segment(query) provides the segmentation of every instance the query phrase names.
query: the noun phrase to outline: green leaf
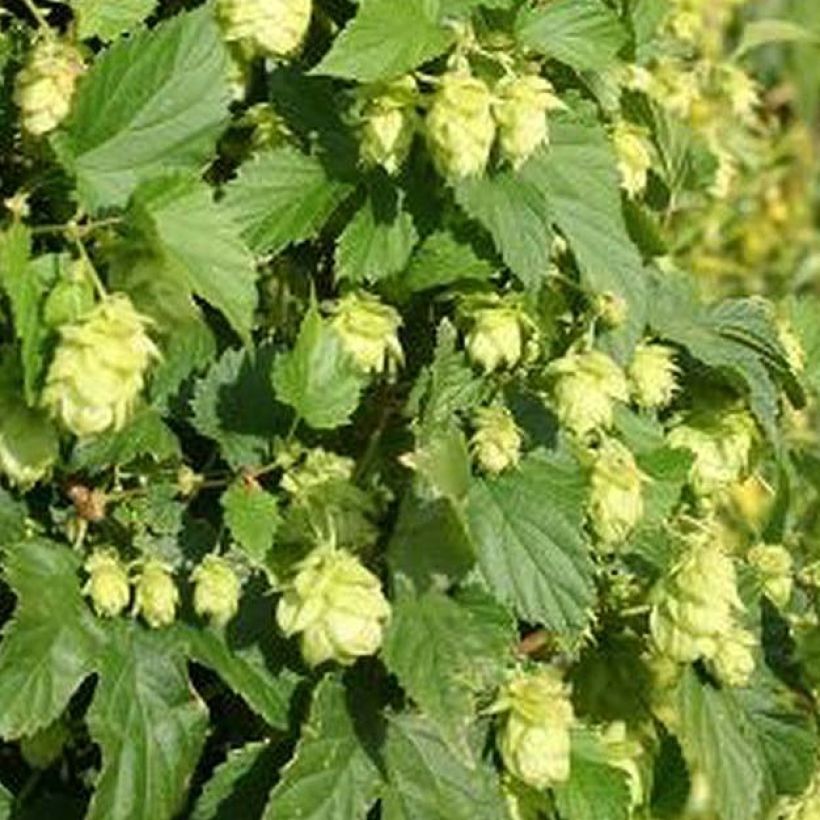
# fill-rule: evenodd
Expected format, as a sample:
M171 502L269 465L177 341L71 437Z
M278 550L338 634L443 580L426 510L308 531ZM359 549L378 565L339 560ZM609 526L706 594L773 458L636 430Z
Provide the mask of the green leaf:
M462 757L470 762L472 755L469 743L469 730L475 719L477 695L500 681L511 657L516 638L514 623L506 610L482 593L473 593L461 600L450 598L433 588L418 597L403 595L394 606L390 627L385 637L382 653L386 665L416 704L440 728L443 739Z
M494 771L477 760L466 763L452 753L434 722L424 716L406 713L389 718L385 756L388 784L382 799L382 820L505 820L508 816Z
M10 820L14 806L14 797L12 793L1 784L0 785L0 820Z
M187 626L182 631L190 658L214 671L234 693L241 697L252 710L271 726L285 730L289 724L290 702L299 680L297 675L282 665L283 647L274 630L274 610L269 597L263 596L257 588L245 588L238 613L224 631Z
M295 346L292 350L277 357L273 369L273 385L279 400L293 407L299 417L315 429L332 429L346 423L358 405L364 378L352 359L344 350L339 336L320 315L313 303L303 319Z
M627 32L615 13L600 0L554 0L538 8L523 7L519 15L516 27L517 39L521 45L563 62L577 70L602 70L612 65L616 60L616 55L628 40Z
M614 153L602 129L598 126L556 117L551 129L551 145L540 152L522 169L522 173L545 193L554 221L566 238L579 264L583 281L595 292L610 292L624 299L629 307L627 323L611 337L618 337L617 351L625 359L644 330L647 309L646 280L642 261L626 230L619 192L619 178Z
M213 439L219 443L223 457L235 468L260 466L268 460L271 442L276 434L284 432L287 419L282 407L276 403L269 377L272 352L268 349L261 349L252 354L247 351L228 349L211 367L205 377L197 381L191 403L194 425L200 433Z
M401 272L407 264L418 237L412 216L403 209L401 198L395 190L384 184L373 186L367 198L338 239L335 257L336 278L349 280L357 285L365 282L372 283Z
M191 687L177 637L170 631L147 631L133 622L114 622L119 634L109 643L99 659L100 677L87 718L91 738L102 748L102 766L87 816L88 820L172 820L182 806L187 788L204 743L208 725L207 709Z
M404 0L400 4L390 0L367 0L359 6L359 12L334 41L333 46L313 72L364 82L371 82L396 77L443 53L453 42L453 32L443 27L438 18L438 3L433 0Z
M259 817L263 812L275 764L274 759L275 745L267 741L255 741L229 751L226 760L215 768L210 778L205 784L190 816L190 820L233 820L238 817Z
M352 191L351 184L329 177L328 171L319 159L308 156L292 148L286 147L260 154L241 168L237 179L226 185L225 196L221 204L223 211L229 214L240 228L244 237L254 252L276 254L290 244L313 238L340 204Z
M474 11L481 8L494 9L509 9L513 4L515 0L440 0L441 16L445 19L451 17L467 17Z
M240 237L238 228L224 212L213 202L211 189L207 185L184 178L165 178L143 185L135 194L135 205L140 215L150 221L152 245L162 259L165 273L172 281L176 280L184 293L192 292L223 313L239 336L249 342L257 302L256 275L253 257Z
M296 817L302 820L363 820L377 797L381 781L379 771L360 735L361 729L348 705L350 697L344 685L337 677L327 676L319 682L315 690L309 718L303 727L294 757L282 772L281 780L273 790L264 815L265 820Z
M78 193L83 204L91 211L124 204L140 182L157 175L202 168L213 152L215 142L228 117L229 90L227 77L228 57L210 7L178 15L150 30L117 42L97 59L79 86L72 107L72 114L55 141L60 158L77 179Z
M254 564L262 565L273 544L275 536L280 520L276 496L265 491L256 481L239 478L226 490L221 499L226 523L239 547Z
M149 457L157 463L179 457L180 453L179 441L157 412L151 409L146 408L133 417L122 430L87 439L80 440L73 451L71 461L73 468L81 470L102 470L116 465L123 466L138 458Z
M743 712L729 690L716 688L710 684L701 681L693 668L688 668L681 681L678 696L680 723L678 737L690 768L698 768L708 779L716 811L723 820L746 820L760 816L762 812L766 779L765 764L756 748L752 745Z
M590 731L578 730L573 733L571 754L570 777L567 782L554 787L556 803L561 816L575 820L629 820L631 799L626 776L623 771L607 764L599 741Z
M0 652L0 736L9 740L31 734L53 722L64 710L77 687L97 669L99 653L104 643L102 625L93 615L80 590L80 558L69 549L44 540L23 542L6 552L5 577L17 596L18 602L14 615L4 628Z
M411 292L416 292L468 280L485 281L492 277L498 268L491 261L479 255L477 249L470 241L451 230L439 230L424 239L410 259L408 268L401 280L401 286Z
M820 44L820 35L804 26L790 20L780 19L762 19L750 21L744 26L741 39L733 55L733 59L738 59L755 49L767 44L780 42L791 43L805 43Z
M502 602L512 604L521 618L546 625L550 630L560 633L578 634L588 623L594 598L591 562L582 533L586 490L584 479L577 463L554 456L534 455L526 459L515 472L496 480L482 480L475 482L469 496L468 512L480 571L495 596Z
M455 198L464 211L489 231L500 254L509 268L529 288L537 288L544 280L549 267L552 238L550 227L551 218L547 202L541 190L522 175L507 171L493 175L467 179L455 187Z
M149 15L153 11L156 0L99 0L71 0L71 6L77 25L77 37L82 40L97 37L105 41L109 41L132 29Z

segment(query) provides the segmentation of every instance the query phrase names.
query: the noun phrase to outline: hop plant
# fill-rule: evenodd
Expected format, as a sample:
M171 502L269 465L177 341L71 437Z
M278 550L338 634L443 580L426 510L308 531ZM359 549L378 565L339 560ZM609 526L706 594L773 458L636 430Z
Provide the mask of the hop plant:
M442 177L455 180L482 174L486 167L495 137L495 123L492 113L493 98L489 88L483 81L463 71L452 71L443 76L435 93L425 121L426 135L434 163Z
M360 131L360 154L365 165L382 167L390 174L397 173L409 153L416 130L418 117L415 110L418 88L414 78L408 75L369 91L369 98L362 112L362 123Z
M502 406L492 406L477 409L473 418L475 429L470 445L474 456L482 470L492 474L498 474L518 464L522 442L520 432L510 411Z
M49 420L41 411L29 408L22 402L0 402L0 469L14 485L27 489L47 476L59 456L59 442L56 430Z
M763 590L770 600L780 607L785 607L791 597L793 585L793 560L791 555L782 545L766 544L758 544L750 549L747 555L747 560L756 569Z
M646 408L662 408L670 403L678 389L677 376L679 371L674 359L674 351L667 346L654 343L643 343L638 345L627 371L631 396L638 406Z
M735 569L731 558L723 552L712 531L708 530L690 536L685 554L664 581L650 615L650 630L655 644L660 653L679 663L691 662L700 658L714 662L717 672L730 686L742 685L755 666L751 650L755 642L742 628L736 619L745 609L738 595Z
M156 629L172 624L176 617L176 612L180 599L178 590L168 565L160 560L151 558L146 561L137 580L133 615L141 615L149 626Z
M315 666L331 659L343 665L353 664L357 657L371 655L377 652L382 643L384 628L391 612L389 603L384 596L379 579L362 565L356 557L347 551L318 548L299 564L295 576L285 588L276 610L277 623L286 636L301 634L302 653L308 665Z
M652 164L652 155L647 130L624 120L619 120L613 127L612 136L618 163L618 167L621 177L621 186L631 198L635 198L644 192L647 184L648 173Z
M224 626L233 618L238 610L241 584L236 572L227 560L215 554L208 554L191 573L191 579L194 584L194 609L199 616L208 618L218 626Z
M238 44L247 54L275 57L287 57L298 51L308 30L312 12L312 0L217 0L216 13L226 41Z
M77 81L85 69L82 57L74 47L50 35L39 40L32 49L27 64L17 75L14 93L14 101L21 110L22 124L26 131L35 136L41 136L55 129L69 114Z
M116 617L124 611L130 600L130 589L128 573L114 550L104 550L98 549L93 552L83 566L89 577L82 592L89 597L96 614L101 617Z
M642 517L644 508L642 486L647 478L639 469L631 452L621 442L611 438L605 438L598 452L592 469L589 514L593 530L604 545L613 546L624 541Z
M595 430L608 428L612 425L615 401L627 402L629 397L626 377L620 367L606 354L598 351L581 353L569 353L549 365L548 373L554 380L552 391L554 407L562 425L577 435L582 437Z
M535 75L504 78L495 88L496 98L492 110L498 130L498 137L501 154L516 169L522 166L537 149L549 139L547 112L564 106L555 94L552 86L545 78Z
M524 352L525 332L528 323L519 307L498 300L471 311L472 325L466 337L466 350L471 360L486 372L491 372L504 367L513 367L519 363Z
M108 297L78 321L62 327L60 333L61 339L48 372L42 398L43 405L70 431L79 436L89 436L111 429L118 430L124 426L144 385L145 373L153 359L159 358L159 351L146 333L147 319L137 313L127 295L117 294Z
M707 499L726 490L748 472L758 435L754 419L744 409L733 409L726 411L710 411L694 415L685 423L675 427L667 434L667 440L672 447L691 450L694 460L689 475L689 483L696 494L703 499Z
M351 293L339 300L333 309L334 316L331 323L341 339L343 346L362 370L373 373L392 372L403 363L403 352L398 336L398 331L402 323L401 317L393 307L384 304L372 295Z
M498 747L506 769L523 782L539 790L566 781L570 770L570 730L575 719L567 685L562 681L560 673L553 667L543 667L533 672L519 672L506 684L493 710L506 713L498 737Z

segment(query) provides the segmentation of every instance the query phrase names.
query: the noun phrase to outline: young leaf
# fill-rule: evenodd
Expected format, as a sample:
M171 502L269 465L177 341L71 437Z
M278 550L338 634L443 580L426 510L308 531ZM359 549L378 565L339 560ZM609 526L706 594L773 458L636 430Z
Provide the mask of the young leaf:
M388 784L383 795L382 806L382 820L504 820L508 817L495 773L484 764L474 759L468 763L453 755L436 724L425 716L406 713L389 718L385 756Z
M80 558L69 548L44 540L22 542L5 553L5 577L17 596L18 602L14 615L6 624L0 649L0 736L9 740L31 734L53 722L64 710L77 687L99 667L99 654L106 641L101 622L96 619L81 593L79 576Z
M204 743L208 725L206 706L195 694L189 681L178 638L170 631L147 631L135 623L118 622L116 639L110 641L99 659L100 678L87 718L91 736L102 748L102 768L86 818L93 820L172 820L182 806L188 784Z
M594 596L592 565L582 534L585 502L585 483L578 464L554 456L534 455L526 459L515 472L496 480L475 481L469 497L468 512L480 572L499 601L512 604L521 618L546 625L552 631L577 635L588 623Z
M505 171L500 173L463 181L455 189L456 200L464 211L489 231L504 261L525 286L535 289L543 282L549 267L552 236L548 204L542 191L519 174Z
M149 219L151 227L149 234L155 251L162 259L163 269L183 292L193 292L224 314L238 335L245 341L249 341L257 300L254 259L240 237L238 227L213 203L211 188L200 182L192 182L186 178L163 178L142 186L135 194L135 205L141 217Z
M443 53L453 41L452 31L441 25L437 15L438 3L427 0L402 0L401 4L390 0L369 0L359 6L359 12L336 39L331 49L313 72L364 82L372 82L396 77Z
M486 281L496 272L497 266L491 261L479 255L473 244L450 230L444 229L431 234L419 245L409 261L409 266L401 281L401 287L413 292L444 286L464 280Z
M353 190L349 183L331 178L320 160L302 153L292 148L285 147L263 153L242 167L237 178L227 185L221 207L240 228L244 237L253 251L258 254L277 253L290 244L306 240L315 236L338 206Z
M345 686L337 677L328 676L319 682L314 692L309 718L304 726L293 758L282 772L281 780L273 790L264 815L264 820L277 820L288 817L298 817L303 820L364 820L370 807L376 800L381 782L379 771L368 748L364 744L349 705L350 698Z
M557 59L578 70L603 70L614 63L618 52L627 42L627 32L615 13L600 0L555 0L534 9L523 5L517 21L517 38L522 45L552 58Z
M306 423L317 429L331 429L346 423L358 405L364 379L351 357L344 351L340 337L320 315L314 303L304 317L295 346L292 350L282 354L275 360L273 370L273 385L279 400L291 406Z
M225 521L239 547L255 565L263 564L268 553L273 545L274 537L280 521L276 496L267 492L254 481L247 481L241 478L229 486L222 497L221 502L225 516Z
M119 0L113 3L108 0L71 0L71 7L77 23L77 37L84 40L95 36L105 41L111 40L132 29L151 13L157 0Z
M140 182L158 174L200 169L211 155L216 140L228 116L228 56L209 6L173 17L154 28L113 44L93 65L79 87L72 106L72 114L55 141L60 159L77 178L78 194L89 211L124 204Z

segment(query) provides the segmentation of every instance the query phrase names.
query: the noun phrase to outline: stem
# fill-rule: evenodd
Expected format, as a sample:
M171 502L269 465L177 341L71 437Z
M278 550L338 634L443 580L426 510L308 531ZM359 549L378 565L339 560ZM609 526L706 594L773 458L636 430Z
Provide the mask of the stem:
M79 235L75 235L74 240L80 255L85 263L86 270L91 279L95 289L102 300L108 299L108 293L93 264L82 240Z
M34 4L33 0L23 0L23 3L35 19L39 28L44 30L49 33L51 33L51 28L41 10Z

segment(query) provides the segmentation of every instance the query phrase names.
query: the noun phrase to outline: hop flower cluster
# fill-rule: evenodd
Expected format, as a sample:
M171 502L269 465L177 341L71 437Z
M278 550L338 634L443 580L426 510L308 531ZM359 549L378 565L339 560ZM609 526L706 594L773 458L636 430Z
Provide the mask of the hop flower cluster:
M346 481L351 480L355 464L352 459L317 447L309 450L304 457L301 463L289 465L280 482L282 488L294 496L304 496L316 488L330 481Z
M677 380L678 368L674 360L674 351L667 346L654 343L643 343L638 345L627 371L631 396L638 406L646 408L662 408L670 403L678 389Z
M180 601L179 592L172 575L170 566L159 559L151 558L146 561L136 582L134 609L134 615L141 615L151 628L159 628L173 624Z
M778 606L783 607L788 603L791 597L793 585L793 560L791 554L782 545L764 544L758 544L750 549L747 555L747 560L756 570L763 590L770 600Z
M116 617L125 610L130 600L130 585L128 573L114 550L96 550L89 557L83 566L89 577L82 592L89 596L95 612L99 617Z
M502 406L493 406L478 409L473 416L475 431L469 445L481 469L492 474L498 474L518 464L520 458L521 442L521 434L510 411Z
M748 472L758 435L755 421L745 410L736 408L724 411L714 410L694 415L685 423L674 427L667 435L668 443L673 447L691 450L694 460L689 475L689 483L695 493L703 499L708 499L726 490Z
M624 541L642 517L644 508L642 486L647 478L639 469L631 452L621 442L611 438L605 438L598 452L592 469L589 514L593 530L604 546L614 546Z
M276 611L277 624L288 637L301 633L302 654L309 665L315 666L331 659L343 665L353 664L357 657L375 654L381 645L385 625L390 615L390 606L383 593L379 579L362 565L356 557L347 551L318 548L299 564L295 576L285 588Z
M362 113L360 153L365 166L382 166L390 175L397 173L410 151L418 122L415 106L417 101L418 89L415 79L408 75L388 83L367 90L367 100Z
M30 54L27 64L17 75L13 101L21 108L23 127L32 135L41 136L55 129L69 114L77 81L84 71L84 63L79 53L74 47L51 36L47 36L37 42Z
M650 629L655 644L660 653L680 663L691 662L700 658L711 661L719 677L730 686L739 686L746 683L754 668L752 649L757 641L738 623L738 616L745 610L738 594L734 564L715 541L713 532L707 531L690 537L685 554L666 579L650 616Z
M495 707L496 711L506 713L498 738L498 747L506 769L518 779L535 788L542 789L567 780L570 772L570 730L574 721L574 713L569 697L569 688L562 680L559 671L553 667L543 667L535 671L517 673L506 685Z
M392 307L383 303L370 294L351 293L341 298L334 307L331 325L338 334L345 349L363 371L373 373L392 372L403 363L404 357L398 333L402 320L398 312Z
M554 379L552 391L555 410L562 425L577 435L582 437L594 431L611 427L616 401L627 402L629 398L627 380L621 368L607 355L599 351L590 351L583 353L569 353L549 365L548 372Z
M652 155L647 130L624 120L619 120L614 125L612 135L617 158L622 187L630 197L634 198L640 195L646 189L648 174L652 164Z
M216 12L226 41L236 44L250 56L287 57L298 51L308 30L312 12L312 0L217 0Z
M524 351L526 332L529 328L529 322L519 306L498 299L485 301L478 308L467 310L473 323L466 337L466 350L471 360L486 372L490 372L506 367L514 367L521 361Z
M60 331L61 339L48 372L42 398L43 405L70 431L79 436L89 436L113 429L121 429L127 420L144 385L145 373L153 359L159 358L159 351L146 333L147 319L137 313L128 297L118 294L106 298L77 322L63 326Z

